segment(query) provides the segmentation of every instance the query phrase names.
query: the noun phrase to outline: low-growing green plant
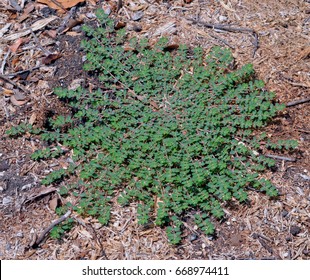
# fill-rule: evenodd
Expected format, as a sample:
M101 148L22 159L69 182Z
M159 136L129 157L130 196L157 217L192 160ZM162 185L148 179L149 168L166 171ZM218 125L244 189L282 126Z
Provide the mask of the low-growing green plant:
M71 218L69 218L69 219L63 222L62 223L55 226L54 226L50 232L50 237L54 239L61 239L63 235L67 232L71 230L74 224L74 220Z
M151 48L147 40L128 39L124 29L115 31L113 21L100 10L97 14L99 27L84 26L86 38L82 43L87 59L84 69L100 79L100 89L91 91L81 88L76 90L56 89L55 94L72 108L72 116L61 116L51 121L52 130L41 134L41 138L51 144L57 142L73 151L74 159L80 165L72 167L71 173L76 172L80 179L76 188L62 188L61 192L66 195L70 192L79 198L80 203L74 207L79 214L96 216L102 224L108 224L110 218L111 200L117 195L120 205L126 205L135 200L138 204L137 215L140 224L154 223L160 226L166 226L168 239L175 245L181 241L183 218L188 211L196 211L194 221L205 234L214 234L214 227L211 221L212 217L220 219L224 216L223 203L233 199L243 202L247 200L246 186L265 191L268 196L275 196L279 193L270 182L260 178L258 173L275 164L273 160L258 153L267 139L266 135L254 136L252 131L265 126L284 106L274 102L275 94L264 90L264 82L255 79L253 67L249 64L234 70L229 69L233 59L230 50L214 47L207 56L201 47L190 49L184 45L172 51L167 48L168 39L162 38ZM50 174L42 183L49 184L69 174L67 170L61 169ZM34 153L36 158L44 158L46 154ZM281 143L281 147L293 145Z

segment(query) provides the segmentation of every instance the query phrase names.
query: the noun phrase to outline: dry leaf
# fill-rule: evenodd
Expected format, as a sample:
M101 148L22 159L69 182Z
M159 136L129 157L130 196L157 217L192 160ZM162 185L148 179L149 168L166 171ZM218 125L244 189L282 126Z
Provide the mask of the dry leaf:
M75 79L75 81L74 79L68 87L69 90L75 90L79 87L81 87L81 86L85 81L85 79Z
M10 52L16 53L16 52L21 45L28 42L29 40L30 39L20 38L16 40L15 43L13 43L10 47L9 45L9 49L12 51Z
M55 39L57 36L57 31L55 30L45 30L43 33L43 35L47 36L53 39Z
M72 37L79 36L81 35L81 33L73 31L69 31L65 34Z
M230 244L233 246L239 246L241 245L243 240L242 241L242 237L241 234L237 233L235 235L234 233L230 239Z
M49 205L50 209L54 211L55 211L58 205L58 198L56 195L54 198L50 200Z
M13 94L10 98L11 103L16 106L21 106L27 103L28 101L28 99L24 100L17 100Z
M92 239L92 235L87 231L82 229L82 231L81 229L79 233L83 236L87 238Z
M20 92L18 91L17 91L14 96L17 101L24 101L26 98L26 96Z
M2 95L8 96L12 96L14 94L13 90L8 89L4 88L2 92L4 94Z
M29 120L29 124L33 125L35 123L37 116L37 114L36 113L32 113L32 114Z
M30 71L28 70L25 71L16 75L16 78L17 76L19 80L26 80L30 73Z
M165 47L164 50L165 51L171 51L179 48L179 45L174 43L175 44L171 44Z
M126 26L126 23L121 21L117 21L114 27L116 31L117 30L120 29Z
M85 0L50 0L36 0L40 3L42 3L48 5L50 8L58 10L62 10L76 6L78 3L85 2Z
M14 40L27 35L31 33L31 29L34 32L44 27L59 17L54 16L50 16L52 17L42 19L37 21L31 25L31 27L21 31L7 36L3 38L3 40L10 41L10 40Z
M31 3L30 3L25 6L23 14L18 18L18 22L20 23L22 22L29 17L30 13L35 9L35 6Z
M81 18L81 20L79 19L70 19L67 25L66 24L66 28L60 33L62 34L70 30L74 27L84 22L83 21Z
M124 51L135 51L135 48L132 47L128 45L124 45L123 47Z
M61 54L60 54L54 53L56 54L50 54L42 59L42 63L46 65L49 65L50 64L61 57Z
M151 100L150 102L149 102L152 107L154 107L157 111L159 108L159 107L156 102Z

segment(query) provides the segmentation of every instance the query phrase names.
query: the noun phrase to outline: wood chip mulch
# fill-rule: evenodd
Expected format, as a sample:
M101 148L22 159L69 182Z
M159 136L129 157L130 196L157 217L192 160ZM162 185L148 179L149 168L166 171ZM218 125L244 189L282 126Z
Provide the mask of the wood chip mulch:
M172 259L310 259L310 203L310 166L309 162L310 124L309 104L310 92L310 2L302 0L280 0L276 1L262 0L221 0L217 1L189 0L163 1L159 0L109 1L85 0L69 8L50 7L52 1L34 1L0 0L0 252L0 259L103 259L126 260L149 259L155 260ZM205 237L192 223L190 212L185 224L184 239L179 246L169 245L164 229L156 227L142 227L137 224L135 203L125 208L114 204L110 226L101 226L96 219L69 214L75 221L75 227L60 240L51 239L47 233L38 246L33 246L44 231L60 217L55 214L55 207L65 201L57 193L58 186L40 187L40 179L53 170L67 165L70 158L69 154L60 158L47 161L35 162L30 159L31 153L45 144L30 135L15 139L9 138L4 133L11 126L24 122L44 127L48 118L61 113L69 113L68 109L53 95L53 88L60 86L73 88L79 85L92 87L97 83L82 70L83 54L79 46L82 37L81 24L86 23L92 24L95 18L94 12L100 6L118 21L119 26L125 25L130 36L147 37L153 43L161 36L168 36L172 46L182 43L202 47L207 51L214 45L231 48L237 66L252 62L259 79L266 81L266 89L275 92L278 101L290 105L265 130L272 139L297 139L300 144L296 152L278 155L296 159L295 161L277 160L277 169L262 174L276 185L282 195L273 200L260 193L249 190L249 204L241 205L233 201L225 206L226 218L222 221L215 221L217 232L215 237Z

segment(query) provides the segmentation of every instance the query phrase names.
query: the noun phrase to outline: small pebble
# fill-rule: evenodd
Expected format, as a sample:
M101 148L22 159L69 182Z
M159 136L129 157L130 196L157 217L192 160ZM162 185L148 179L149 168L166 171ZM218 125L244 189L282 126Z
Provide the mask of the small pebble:
M104 226L100 223L94 223L94 228L97 230L103 227Z
M9 165L7 161L1 161L0 164L0 170L1 172L6 171L8 170L10 166Z
M284 210L282 212L282 217L286 217L288 215L288 211Z
M286 241L288 242L292 241L292 238L288 236L287 238L286 236Z
M87 14L86 12L86 17L90 19L96 18L96 15L94 13L88 12Z
M310 253L310 251L306 249L305 249L301 252L305 255L309 255Z
M7 243L6 245L6 249L7 251L11 250L12 247L10 243Z
M290 231L290 233L294 236L298 235L301 231L301 228L297 226L291 226Z
M189 237L190 242L191 242L197 239L198 237L198 235L196 234L191 234Z
M130 25L130 23L127 27L128 30L131 31L139 32L142 31L142 27L140 25L134 24Z
M136 12L132 15L132 19L133 21L137 21L141 19L144 15L144 12L142 11L138 11Z
M221 16L223 15L219 16L219 21L221 22L225 22L229 19L225 16Z
M23 238L24 234L23 236L23 232L18 232L16 235L16 237Z
M29 190L32 186L31 182L30 184L27 184L21 187L23 188L20 189L25 190Z
M108 5L106 6L101 7L103 8L105 14L110 15L111 13L111 7Z
M310 180L310 176L304 175L305 174L300 174L301 177L305 180Z
M3 206L5 206L9 205L12 201L12 197L4 197L2 202Z

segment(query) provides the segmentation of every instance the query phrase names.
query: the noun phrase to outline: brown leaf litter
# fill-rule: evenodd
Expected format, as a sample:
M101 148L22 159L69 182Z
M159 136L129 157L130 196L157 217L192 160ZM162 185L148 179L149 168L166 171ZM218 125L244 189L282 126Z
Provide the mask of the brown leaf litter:
M0 148L0 259L208 259L310 259L310 244L309 240L310 218L309 212L310 182L309 150L310 134L309 102L297 103L285 109L265 130L272 139L298 139L299 147L295 153L278 154L278 156L297 159L293 162L277 158L277 169L264 173L264 177L270 179L277 187L282 195L273 200L260 193L249 189L249 204L240 205L234 200L224 205L226 216L224 220L216 222L216 237L205 237L192 222L192 213L187 213L182 243L178 246L169 245L164 230L158 227L142 227L137 224L135 203L123 207L113 204L112 221L108 227L100 225L96 219L89 217L81 217L74 213L69 214L76 222L74 228L59 241L49 238L46 233L36 250L31 248L48 227L60 218L55 213L55 206L66 201L55 193L60 186L40 187L40 179L53 170L66 165L70 160L70 150L61 158L34 163L30 158L31 153L45 144L29 134L22 138L13 139L5 136L5 130L11 126L24 122L43 128L47 122L47 118L60 114L68 114L69 110L52 94L54 87L83 85L91 90L101 85L82 70L83 58L79 45L82 36L81 21L92 23L94 19L94 11L100 4L95 1L57 0L64 8L52 7L53 0L44 0L47 5L34 1L8 9L9 1L0 6ZM142 0L126 1L109 0L104 2L106 12L126 26L130 36L147 37L154 43L162 35L169 36L169 46L176 46L183 43L193 46L201 46L207 51L214 45L232 48L236 66L252 62L258 77L266 82L266 89L275 92L279 101L286 104L309 99L309 47L310 3L300 0L283 1L253 0L207 1L146 1ZM214 27L221 25L254 30L259 43L253 55L256 40L252 32L232 32ZM192 20L212 24L214 28L192 23ZM43 65L49 55L56 55L56 59L50 59ZM75 198L69 197L65 200L73 202ZM159 105L153 104L154 110Z

